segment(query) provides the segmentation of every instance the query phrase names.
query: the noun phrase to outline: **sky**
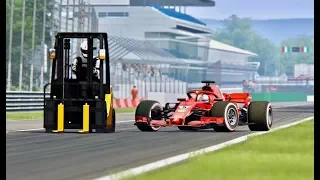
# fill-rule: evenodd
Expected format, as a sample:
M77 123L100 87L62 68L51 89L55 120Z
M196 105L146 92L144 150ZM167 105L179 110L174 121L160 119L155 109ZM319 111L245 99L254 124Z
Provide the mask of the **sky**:
M228 17L233 14L235 14L242 18L245 17L250 17L253 19L272 19L303 18L314 18L314 0L216 0L216 7L198 7L194 8L190 7L187 8L187 14L191 15L197 18L204 19L224 19Z

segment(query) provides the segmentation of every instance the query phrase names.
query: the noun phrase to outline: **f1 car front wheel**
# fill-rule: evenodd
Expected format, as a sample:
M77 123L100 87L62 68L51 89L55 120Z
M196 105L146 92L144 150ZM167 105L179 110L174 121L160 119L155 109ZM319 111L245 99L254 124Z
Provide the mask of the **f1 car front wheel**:
M140 102L137 108L136 109L135 117L140 116L146 117L150 117L151 119L156 118L157 120L157 117L161 116L161 111L162 113L163 109L160 103L156 101L149 100L145 100L145 101ZM141 124L137 124L137 128L141 131L157 131L161 128L158 126L153 126Z
M238 112L237 107L234 103L230 102L223 101L219 101L214 104L210 111L211 116L214 117L223 117L224 119L224 124L214 126L213 129L217 132L230 132L235 131L236 127L237 128L239 121L239 116Z

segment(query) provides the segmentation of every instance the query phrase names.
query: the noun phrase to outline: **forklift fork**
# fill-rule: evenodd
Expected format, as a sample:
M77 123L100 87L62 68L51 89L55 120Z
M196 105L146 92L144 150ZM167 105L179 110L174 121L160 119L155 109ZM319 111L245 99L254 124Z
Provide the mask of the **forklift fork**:
M61 102L58 106L57 119L58 117L57 122L57 130L54 130L51 132L60 133L64 132L64 106Z
M90 113L89 108L90 108L88 104L86 103L87 104L83 105L83 129L78 132L84 134L86 133L89 133L89 111Z

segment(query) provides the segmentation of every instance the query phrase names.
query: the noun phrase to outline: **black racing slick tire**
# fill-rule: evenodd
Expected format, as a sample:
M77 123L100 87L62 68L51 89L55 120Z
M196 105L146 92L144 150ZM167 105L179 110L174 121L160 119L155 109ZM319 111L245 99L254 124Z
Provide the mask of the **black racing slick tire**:
M221 125L217 125L213 126L213 129L217 132L231 132L235 131L237 127L239 122L239 117L237 105L231 102L219 101L215 103L211 109L210 112L211 117L223 117L224 119L224 123Z
M251 131L268 131L271 129L273 121L273 114L272 110L271 103L267 101L254 101L256 102L251 102L248 107L248 121L249 125L248 126Z
M151 100L145 100L141 102L140 102L136 109L135 116L136 117L138 116L149 117L152 119L157 116L159 116L159 114L152 114L151 111L157 109L155 110L159 110L155 112L157 113L161 113L163 109L163 108L159 102ZM158 131L160 128L160 126L153 126L141 124L137 124L137 128L141 131Z

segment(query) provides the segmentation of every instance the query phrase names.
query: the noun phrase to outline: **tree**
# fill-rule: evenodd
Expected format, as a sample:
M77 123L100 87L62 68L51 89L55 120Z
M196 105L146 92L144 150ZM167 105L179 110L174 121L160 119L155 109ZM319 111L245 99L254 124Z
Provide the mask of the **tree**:
M22 14L23 0L15 0L14 3L13 31L12 52L12 85L17 86L19 82L19 74L20 52L21 34L22 18ZM24 56L29 57L31 56L32 38L33 8L33 4L34 0L25 0L26 2L25 12L24 37ZM36 22L35 35L35 47L41 45L42 32L43 26L43 20L44 0L37 0ZM48 25L45 30L46 35L45 43L49 44L51 40L50 35L52 19L48 14L51 13L52 15L54 8L55 0L47 0L47 14L46 20ZM11 0L6 0L6 31L7 43L8 43L9 38L10 16ZM28 77L29 75L25 68L24 75ZM30 68L28 66L29 62L25 62L26 68ZM6 49L8 52L8 44L7 44Z
M309 48L309 52L305 53L301 52L293 52L283 53L280 55L281 69L289 76L293 76L294 72L294 64L314 64L314 38L312 37L300 37L298 38L292 38L282 41L281 44L282 47L286 46L290 48L295 47L299 47L299 48L303 47L307 47Z
M256 61L262 63L258 72L262 75L273 75L277 69L279 69L280 65L278 61L279 55L279 51L277 51L277 47L269 40L260 36L253 28L250 18L240 18L235 15L233 15L228 18L222 21L223 27L215 32L213 39L214 39L227 44L243 49L253 52L259 55L258 57L253 57L248 60L252 61Z

